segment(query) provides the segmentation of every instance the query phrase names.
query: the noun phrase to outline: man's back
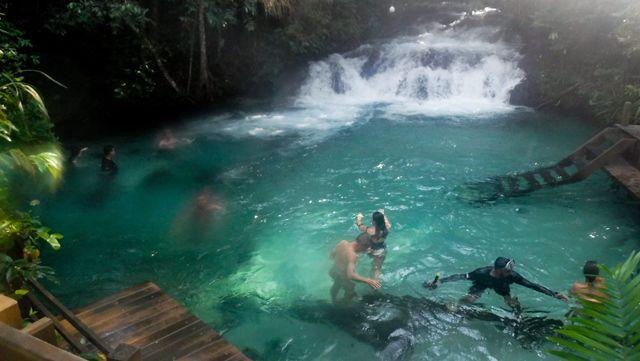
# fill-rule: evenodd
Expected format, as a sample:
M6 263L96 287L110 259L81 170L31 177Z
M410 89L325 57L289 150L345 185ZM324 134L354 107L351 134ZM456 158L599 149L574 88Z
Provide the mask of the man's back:
M601 277L597 277L594 283L585 283L575 282L569 292L579 298L592 302L597 303L602 303L596 298L606 298L606 294L601 291L607 289L607 287L604 283L604 279Z
M348 241L342 240L335 248L331 256L334 258L334 268L342 274L346 274L347 270L351 257L355 256L355 253L351 245Z

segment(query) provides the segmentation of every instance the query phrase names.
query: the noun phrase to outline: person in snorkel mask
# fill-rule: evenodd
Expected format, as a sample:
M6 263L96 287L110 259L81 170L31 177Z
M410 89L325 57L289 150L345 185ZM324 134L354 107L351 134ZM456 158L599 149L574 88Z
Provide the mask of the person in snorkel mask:
M463 280L469 280L473 283L468 292L460 301L466 303L472 303L479 299L484 291L489 288L494 290L498 294L502 296L507 304L516 310L520 310L520 305L518 299L510 295L510 284L515 283L564 301L569 301L566 296L535 283L529 281L514 271L515 261L504 257L498 257L495 261L493 266L479 268L469 273L463 274L455 274L441 279L437 278L430 282L424 282L423 287L430 289L435 289L440 283Z

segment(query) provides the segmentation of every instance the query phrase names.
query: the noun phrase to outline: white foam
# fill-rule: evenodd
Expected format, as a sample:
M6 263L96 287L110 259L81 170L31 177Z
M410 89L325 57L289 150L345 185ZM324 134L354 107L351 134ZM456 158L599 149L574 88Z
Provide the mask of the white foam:
M365 122L373 109L397 121L406 115L445 116L484 116L511 111L514 107L509 104L509 93L525 76L517 64L520 58L518 53L501 42L490 42L485 39L493 37L492 29L484 28L465 32L442 29L424 33L413 37L404 37L379 45L366 45L346 54L334 54L323 60L310 64L307 78L300 89L293 108L284 108L278 111L237 116L228 114L208 119L198 132L203 135L207 130L235 137L249 137L270 138L291 135L299 136L303 142L317 142L343 128L352 126L356 121Z
M375 47L368 45L346 55L335 54L324 60L310 64L309 77L301 88L296 104L300 106L313 107L330 104L336 106L346 105L359 106L374 104L381 105L392 113L439 115L460 115L501 112L512 110L508 102L510 92L524 78L524 73L518 67L519 54L501 43L490 43L470 33L445 32L425 33L415 37L406 37Z

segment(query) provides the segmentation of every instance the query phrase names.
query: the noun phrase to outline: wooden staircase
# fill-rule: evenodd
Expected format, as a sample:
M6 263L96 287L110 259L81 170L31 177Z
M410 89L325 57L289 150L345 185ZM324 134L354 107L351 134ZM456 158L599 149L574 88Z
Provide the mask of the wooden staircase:
M605 129L586 142L571 154L555 164L529 171L501 176L491 177L484 181L467 184L460 194L461 198L471 201L480 202L492 201L504 197L520 196L538 189L578 182L585 179L598 170L603 168L620 181L633 193L640 197L640 171L627 158L637 158L640 135L640 126L622 126L619 125Z

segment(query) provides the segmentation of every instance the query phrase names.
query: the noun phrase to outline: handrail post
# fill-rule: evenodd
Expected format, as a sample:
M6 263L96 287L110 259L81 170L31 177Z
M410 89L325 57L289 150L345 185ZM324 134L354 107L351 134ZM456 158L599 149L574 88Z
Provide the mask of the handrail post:
M112 348L103 341L79 319L69 310L54 296L47 290L36 280L33 279L29 281L32 287L41 294L63 314L64 318L84 336L90 342L98 348L102 352L108 355L112 352Z
M621 124L624 125L629 125L632 117L632 102L628 101L624 103L622 113Z

